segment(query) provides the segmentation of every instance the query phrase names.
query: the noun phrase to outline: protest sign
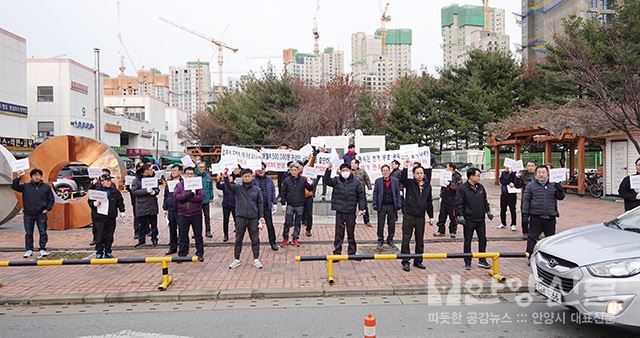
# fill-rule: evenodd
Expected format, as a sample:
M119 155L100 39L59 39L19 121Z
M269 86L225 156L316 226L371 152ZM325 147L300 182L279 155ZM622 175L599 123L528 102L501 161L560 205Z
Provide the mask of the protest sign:
M450 183L452 179L452 172L444 170L440 172L440 186L445 187L447 187Z
M88 170L88 174L90 178L97 178L101 176L102 174L102 169L100 168L92 168L90 167L86 170Z
M221 163L228 159L235 159L240 166L245 168L248 160L262 160L262 156L259 151L253 149L222 145L221 154Z
M182 164L184 168L186 168L190 167L195 168L195 164L189 155L182 157L181 160Z
M142 178L141 181L142 189L155 188L159 187L158 186L158 182L156 178L154 177L144 177L146 178Z
M556 183L562 182L566 181L567 173L567 169L563 168L559 168L555 169L551 169L549 175L549 182Z
M285 172L288 170L287 163L294 161L301 161L303 158L301 151L296 150L284 149L267 149L263 148L260 152L262 159L261 159L266 165L266 171L277 172Z
M200 177L189 177L183 179L184 185L184 189L185 191L190 190L194 192L195 193L197 189L198 190L199 190L203 189L202 182L202 178Z
M178 179L173 179L175 180L171 180L167 181L168 192L173 193L175 189L175 186L181 181Z

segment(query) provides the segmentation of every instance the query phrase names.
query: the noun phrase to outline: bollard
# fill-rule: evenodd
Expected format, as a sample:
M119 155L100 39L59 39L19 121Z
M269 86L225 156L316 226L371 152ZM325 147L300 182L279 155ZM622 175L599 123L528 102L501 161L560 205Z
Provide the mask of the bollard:
M375 317L372 316L372 314L368 314L368 316L364 318L364 338L376 338L376 321Z

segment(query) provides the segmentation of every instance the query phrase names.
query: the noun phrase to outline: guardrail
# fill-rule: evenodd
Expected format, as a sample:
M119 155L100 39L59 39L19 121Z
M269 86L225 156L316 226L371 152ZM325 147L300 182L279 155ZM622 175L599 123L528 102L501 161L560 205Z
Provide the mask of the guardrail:
M296 256L295 260L299 262L312 261L327 261L327 269L328 283L334 284L333 272L334 272L333 265L335 261L353 260L359 261L366 260L384 260L413 259L420 258L425 259L480 258L492 258L492 268L488 270L488 274L500 282L504 282L507 278L499 273L499 258L529 258L528 253L519 253L484 252L480 253L435 253L413 254L372 254L350 255L337 255L315 256Z
M14 267L37 266L50 266L73 265L101 265L124 264L157 263L161 263L162 269L162 283L159 285L158 290L165 291L173 281L173 277L170 276L168 272L168 263L173 262L177 263L188 262L199 262L197 255L191 257L152 257L130 258L113 258L91 259L70 259L48 260L30 260L8 261L0 261L0 267ZM0 286L2 286L1 281Z

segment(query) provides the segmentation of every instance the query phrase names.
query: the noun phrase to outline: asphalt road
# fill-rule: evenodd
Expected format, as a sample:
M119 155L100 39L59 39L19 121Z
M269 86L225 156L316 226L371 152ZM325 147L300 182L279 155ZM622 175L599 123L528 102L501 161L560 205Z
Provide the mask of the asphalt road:
M425 296L377 296L370 297L240 300L228 300L212 302L136 303L56 306L0 307L0 337L238 337L363 337L363 318L370 312L377 318L377 337L614 337L637 337L640 333L602 324L578 323L575 314L561 307L549 305L536 296L533 302L524 308L508 296L490 299L479 299L472 305L460 305L462 299L433 301Z

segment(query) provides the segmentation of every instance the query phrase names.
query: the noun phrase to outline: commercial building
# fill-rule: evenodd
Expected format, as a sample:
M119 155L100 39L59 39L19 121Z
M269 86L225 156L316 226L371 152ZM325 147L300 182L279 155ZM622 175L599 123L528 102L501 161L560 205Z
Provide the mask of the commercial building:
M522 12L520 17L522 29L522 44L521 51L524 62L532 62L539 61L543 58L546 51L545 46L546 43L553 43L553 37L556 32L561 32L563 19L572 16L576 16L587 19L599 19L606 23L611 21L615 15L614 6L622 1L620 0L555 0L551 1L545 0L522 0Z
M443 42L442 46L443 52L443 63L444 67L461 67L467 59L470 51L477 49L487 51L498 51L509 52L510 42L509 36L505 34L505 13L504 9L494 8L489 8L487 19L487 28L485 31L485 11L483 6L465 5L462 6L456 4L441 8L441 23Z
M108 96L126 95L129 96L151 96L159 100L168 106L169 104L169 76L165 74L161 74L159 70L153 68L149 70L139 70L136 76L128 76L120 73L116 78L106 77L103 79L104 87L104 94Z
M26 56L26 40L22 37L0 28L0 143L19 157L25 157L32 147L33 143L28 126L28 119L29 111L27 101L27 79Z
M344 75L344 56L342 51L330 47L326 47L322 52L317 55L312 53L301 53L292 48L283 50L283 59L285 66L285 70L294 78L299 80L308 85L315 86L321 86L326 84L335 78Z
M165 110L165 131L167 134L168 144L168 148L170 152L174 152L178 151L183 152L184 148L185 150L186 139L181 138L179 132L184 129L184 124L188 121L188 117L186 112L178 108L172 107L167 107Z
M401 77L412 73L411 66L411 57L412 33L411 29L387 29L386 34L385 48L383 54L381 33L379 29L372 35L368 35L362 32L352 34L352 73L354 80L358 83L375 91L382 91L386 90Z
M169 105L180 109L186 111L190 120L196 113L205 111L207 104L213 101L213 91L211 83L211 74L208 62L194 61L188 63L183 67L170 67L169 74Z

